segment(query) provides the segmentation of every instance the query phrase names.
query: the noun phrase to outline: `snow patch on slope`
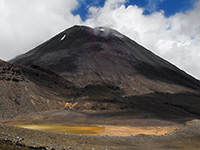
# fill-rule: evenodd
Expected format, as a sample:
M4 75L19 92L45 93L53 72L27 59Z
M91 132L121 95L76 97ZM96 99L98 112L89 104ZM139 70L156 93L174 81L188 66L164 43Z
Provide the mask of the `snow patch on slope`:
M65 39L66 35L65 35L59 40L61 41Z

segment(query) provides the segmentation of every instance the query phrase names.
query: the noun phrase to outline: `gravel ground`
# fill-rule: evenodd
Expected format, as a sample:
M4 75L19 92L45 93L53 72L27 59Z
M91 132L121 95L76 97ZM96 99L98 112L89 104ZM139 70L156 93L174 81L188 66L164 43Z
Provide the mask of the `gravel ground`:
M104 136L92 136L74 135L70 135L54 133L39 131L24 129L6 125L0 123L0 149L5 150L18 150L34 149L43 150L47 149L54 150L54 149L59 150L65 150L69 149L78 150L130 150L147 150L145 149L156 150L199 150L200 148L200 121L194 120L184 126L182 129L177 130L172 133L161 136L153 136L141 135L124 137Z

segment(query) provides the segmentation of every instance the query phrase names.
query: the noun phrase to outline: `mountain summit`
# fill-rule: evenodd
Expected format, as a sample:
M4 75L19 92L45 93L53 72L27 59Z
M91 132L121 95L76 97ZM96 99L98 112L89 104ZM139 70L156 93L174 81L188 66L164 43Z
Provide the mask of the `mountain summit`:
M72 109L88 111L127 111L132 110L126 114L136 118L160 118L164 119L197 118L200 114L200 82L175 66L164 60L138 44L124 35L114 30L105 27L91 28L83 26L74 26L64 31L32 50L10 61L11 64L1 63L2 73L2 84L12 87L13 81L16 88L21 87L21 83L28 87L29 91L35 96L34 103L39 109L40 103L44 104L44 109L46 105L49 110L55 110L49 106L51 102L56 104L55 106L59 109L70 108L67 106L73 106ZM9 98L10 94L8 93L6 95L9 101L18 100L22 105L23 103L18 93L8 90L14 96ZM22 76L13 74L7 66L12 66L12 68L24 68ZM13 80L24 77L29 82L14 82ZM22 93L24 102L26 98L27 93ZM20 107L18 104L13 102L13 106ZM43 100L48 98L48 102ZM10 80L4 77L9 77Z
M10 61L10 63L27 66L36 65L49 70L56 72L75 84L78 87L84 87L88 85L100 85L105 83L113 86L118 87L124 91L124 95L138 95L159 92L177 93L194 90L200 90L200 81L197 80L163 59L157 56L150 51L146 49L124 35L112 29L105 27L91 28L83 26L74 26L57 35L34 49Z

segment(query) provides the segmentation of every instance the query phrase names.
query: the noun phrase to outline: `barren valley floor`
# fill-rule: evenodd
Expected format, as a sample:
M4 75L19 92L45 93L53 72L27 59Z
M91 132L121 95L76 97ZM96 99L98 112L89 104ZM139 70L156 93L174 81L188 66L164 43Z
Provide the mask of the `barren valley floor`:
M123 117L116 116L111 113L103 113L81 112L67 110L69 111L48 112L37 114L32 114L28 116L23 116L10 120L0 124L0 149L6 150L37 149L41 150L45 149L68 150L66 149L83 150L121 150L144 150L148 149L153 150L192 150L199 150L200 146L200 121L196 120L186 122L178 120L170 121L165 121L157 119L136 119L131 117L123 119ZM63 134L66 132L61 129L59 133L54 133L58 131L53 131L48 127L55 127L60 128L61 126L68 130L72 131L71 133ZM87 135L80 135L80 132L74 133L78 131L77 129L85 134L86 131L96 130L94 132L86 133ZM20 127L28 127L31 129L20 128L13 125L24 125ZM42 131L34 130L32 129L38 129L40 126ZM73 114L73 119L68 117ZM100 120L102 116L105 120ZM28 126L32 124L36 126ZM84 128L85 130L80 130Z

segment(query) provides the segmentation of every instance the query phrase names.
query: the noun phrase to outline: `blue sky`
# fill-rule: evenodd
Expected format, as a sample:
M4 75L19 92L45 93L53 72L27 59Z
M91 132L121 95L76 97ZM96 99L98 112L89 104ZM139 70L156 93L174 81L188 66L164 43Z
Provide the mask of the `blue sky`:
M198 0L128 0L125 5L127 7L130 5L137 5L137 6L145 9L144 14L144 15L148 15L154 12L158 11L163 10L166 17L168 17L175 14L179 12L184 12L188 10L193 9L194 5L194 3ZM87 18L88 10L88 8L92 6L99 7L103 7L105 3L105 0L78 0L79 2L79 7L71 12L75 15L80 15L81 18L84 22Z

